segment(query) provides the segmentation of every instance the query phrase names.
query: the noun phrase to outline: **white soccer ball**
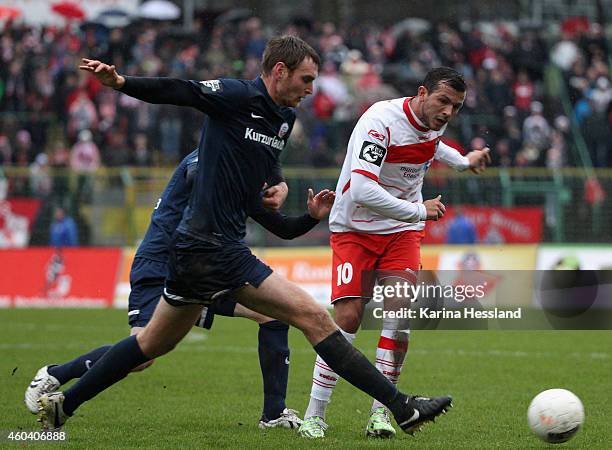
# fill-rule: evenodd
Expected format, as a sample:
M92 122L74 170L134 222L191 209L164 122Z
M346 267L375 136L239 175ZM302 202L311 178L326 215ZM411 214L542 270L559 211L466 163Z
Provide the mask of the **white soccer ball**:
M584 411L582 403L578 397L569 390L561 389L549 389L538 394L532 401L528 409L528 419L529 425L533 432L541 439L549 443L562 443L567 441L575 435L582 425L584 420Z

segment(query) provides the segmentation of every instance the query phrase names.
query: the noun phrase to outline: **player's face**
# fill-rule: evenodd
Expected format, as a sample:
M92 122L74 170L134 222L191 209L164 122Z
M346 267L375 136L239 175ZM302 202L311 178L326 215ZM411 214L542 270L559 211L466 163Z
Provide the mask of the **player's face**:
M299 66L292 71L285 71L280 79L278 83L278 97L280 106L297 107L302 100L307 96L312 94L313 90L313 82L318 75L318 67L309 56L301 62Z
M419 105L417 108L417 114L427 127L435 131L439 130L457 115L465 99L466 93L457 91L449 86L445 83L440 83L434 91L430 92L423 86L420 86L418 91Z

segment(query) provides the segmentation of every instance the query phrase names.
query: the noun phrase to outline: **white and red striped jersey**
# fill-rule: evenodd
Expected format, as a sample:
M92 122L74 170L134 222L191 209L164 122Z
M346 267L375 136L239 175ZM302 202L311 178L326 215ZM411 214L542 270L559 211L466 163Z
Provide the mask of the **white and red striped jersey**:
M459 152L440 142L440 138L445 130L446 125L438 131L428 129L415 115L409 104L412 97L405 97L376 103L362 115L351 134L345 159L336 189L336 198L330 216L330 231L335 232L345 232L350 231L385 234L408 230L420 230L424 228L424 209L421 191L424 176L433 159L439 159L460 170L467 168L469 163ZM351 177L359 174L373 180L393 197L414 204L414 214L406 221L399 220L379 214L365 206L354 201L351 195ZM407 206L413 206L402 203L403 209Z

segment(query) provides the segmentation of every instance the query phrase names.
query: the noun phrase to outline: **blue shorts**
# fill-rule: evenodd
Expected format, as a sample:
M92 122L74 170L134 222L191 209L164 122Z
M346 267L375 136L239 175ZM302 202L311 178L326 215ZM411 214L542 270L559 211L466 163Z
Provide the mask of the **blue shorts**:
M161 262L144 257L135 257L130 272L130 280L131 290L128 302L128 322L131 327L145 327L150 320L164 290L164 284L167 274L167 263ZM196 325L207 329L211 328L215 314L226 316L233 316L236 303L230 300L226 300L221 302L217 302L206 309L201 318L197 321Z
M144 327L149 322L158 303L163 293L164 283L167 273L167 264L162 262L142 257L136 257L133 261L130 273L130 285L131 289L128 302L128 320L130 327Z
M272 273L272 269L254 256L246 245L240 242L222 243L205 242L181 233L175 233L170 251L168 270L164 292L164 297L168 303L177 306L192 304L210 305L219 299L224 298L236 289L249 285L257 287Z

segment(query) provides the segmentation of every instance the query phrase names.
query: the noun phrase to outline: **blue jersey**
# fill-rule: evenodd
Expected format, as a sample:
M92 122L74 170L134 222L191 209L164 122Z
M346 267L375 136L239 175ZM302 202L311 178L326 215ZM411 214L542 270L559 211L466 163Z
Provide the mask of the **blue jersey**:
M151 220L144 237L136 252L135 257L143 257L166 263L168 258L168 248L171 238L181 219L190 195L192 184L192 175L197 167L198 157L198 150L194 150L181 161L161 195L151 215Z
M169 255L169 246L172 236L180 222L190 197L198 163L198 150L194 150L181 161L161 195L151 215L151 221L143 239L136 252L135 257L140 257L166 263ZM319 222L307 214L295 217L288 217L279 212L266 210L263 206L261 195L259 195L257 204L250 209L249 214L254 220L276 235L284 239L292 239L307 232ZM273 186L283 181L279 166L275 166L267 184Z
M246 219L250 213L260 207L262 186L271 176L278 164L279 156L285 146L295 120L293 109L277 106L270 97L261 78L254 80L221 79L200 82L161 78L126 77L126 82L121 90L127 94L152 103L163 103L195 107L208 115L199 144L199 165L189 201L177 230L200 241L225 242L237 242L242 240L246 233Z

